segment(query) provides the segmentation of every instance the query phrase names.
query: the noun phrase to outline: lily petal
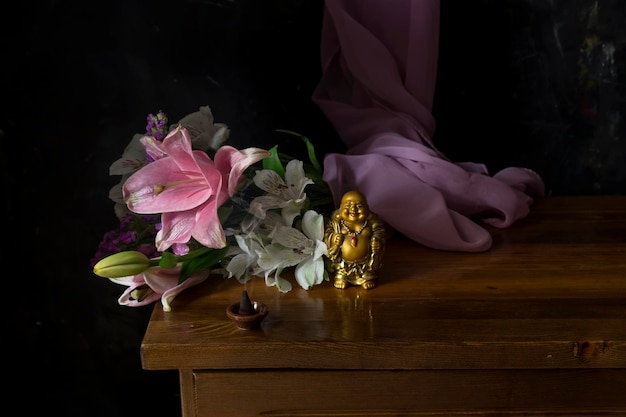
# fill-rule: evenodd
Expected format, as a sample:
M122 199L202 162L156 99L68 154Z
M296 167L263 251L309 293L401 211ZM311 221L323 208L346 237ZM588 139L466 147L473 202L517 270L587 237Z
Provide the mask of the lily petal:
M192 235L192 230L195 224L195 211L191 210L169 213L162 213L162 228L157 233L155 241L155 245L160 252L163 252L173 245L178 244L187 243Z
M204 204L196 211L195 220L195 224L192 229L192 236L201 244L210 248L215 248L217 249L225 247L227 245L225 233L219 219L217 208L217 200L211 199Z
M240 150L230 146L221 146L215 154L215 164L218 170L223 173L228 173L228 192L229 196L234 195L237 190L241 177L245 170L253 164L271 155L269 151L262 149L253 147Z
M163 310L167 312L171 311L171 304L175 297L183 291L183 290L201 283L207 279L210 275L210 271L205 270L203 271L196 271L191 274L186 280L174 287L164 292L161 299Z
M210 274L209 270L198 270L191 274L191 276L181 283L178 283L181 269L180 264L173 268L152 267L143 273L130 277L111 279L112 281L122 285L127 285L128 287L118 299L118 304L132 307L151 304L160 298L162 302L164 311L171 311L171 304L174 298L184 290L200 283L207 279ZM153 292L142 299L136 299L131 296L134 290L146 284Z

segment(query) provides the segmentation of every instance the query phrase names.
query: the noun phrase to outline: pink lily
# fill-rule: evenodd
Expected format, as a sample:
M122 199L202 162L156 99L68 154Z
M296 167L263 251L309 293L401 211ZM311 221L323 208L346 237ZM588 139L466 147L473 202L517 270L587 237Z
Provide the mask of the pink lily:
M207 270L200 270L193 272L189 278L179 284L179 278L181 269L180 264L177 267L171 268L152 267L137 275L119 278L109 278L111 281L128 287L118 299L118 303L125 306L136 307L150 304L156 301L160 298L164 311L171 311L171 304L175 297L187 288L194 286L206 280L211 273Z
M210 248L222 248L227 245L225 235L216 210L236 192L242 175L248 167L270 155L267 150L252 148L238 150L230 146L223 146L218 149L213 160L203 151L193 150L189 134L185 128L179 126L168 134L159 147L163 156L134 173L123 185L124 200L130 210L140 214L155 214L162 213L162 229L157 233L156 244L159 251L164 251L173 245L188 243L192 237L201 244Z

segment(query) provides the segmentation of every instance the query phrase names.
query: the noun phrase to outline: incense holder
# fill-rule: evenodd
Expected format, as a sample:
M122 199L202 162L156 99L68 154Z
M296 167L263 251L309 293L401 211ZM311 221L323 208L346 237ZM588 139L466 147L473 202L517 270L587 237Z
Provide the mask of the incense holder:
M240 302L233 303L227 307L226 312L227 315L240 330L249 330L258 329L263 320L269 312L268 308L264 303L256 302L256 301L252 303L252 312L248 313L240 314Z

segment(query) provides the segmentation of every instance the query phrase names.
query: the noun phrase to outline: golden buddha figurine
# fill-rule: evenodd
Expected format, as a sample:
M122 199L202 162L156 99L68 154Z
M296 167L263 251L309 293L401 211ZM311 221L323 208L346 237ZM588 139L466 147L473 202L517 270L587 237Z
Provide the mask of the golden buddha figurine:
M376 286L377 272L382 265L382 258L385 247L385 230L382 222L376 214L371 212L363 194L357 191L348 191L342 197L340 207L333 212L325 227L324 240L328 249L328 256L332 263L335 272L334 279L334 287L341 289L347 288L348 284L360 286L365 289L370 289Z

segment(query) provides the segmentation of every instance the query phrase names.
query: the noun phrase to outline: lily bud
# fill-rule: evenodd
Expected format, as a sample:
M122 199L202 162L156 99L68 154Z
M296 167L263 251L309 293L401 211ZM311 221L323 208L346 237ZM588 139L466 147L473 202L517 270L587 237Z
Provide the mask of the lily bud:
M101 260L94 266L93 271L96 275L107 278L117 278L131 276L144 272L150 265L150 260L143 253L136 251L124 251L109 256Z

